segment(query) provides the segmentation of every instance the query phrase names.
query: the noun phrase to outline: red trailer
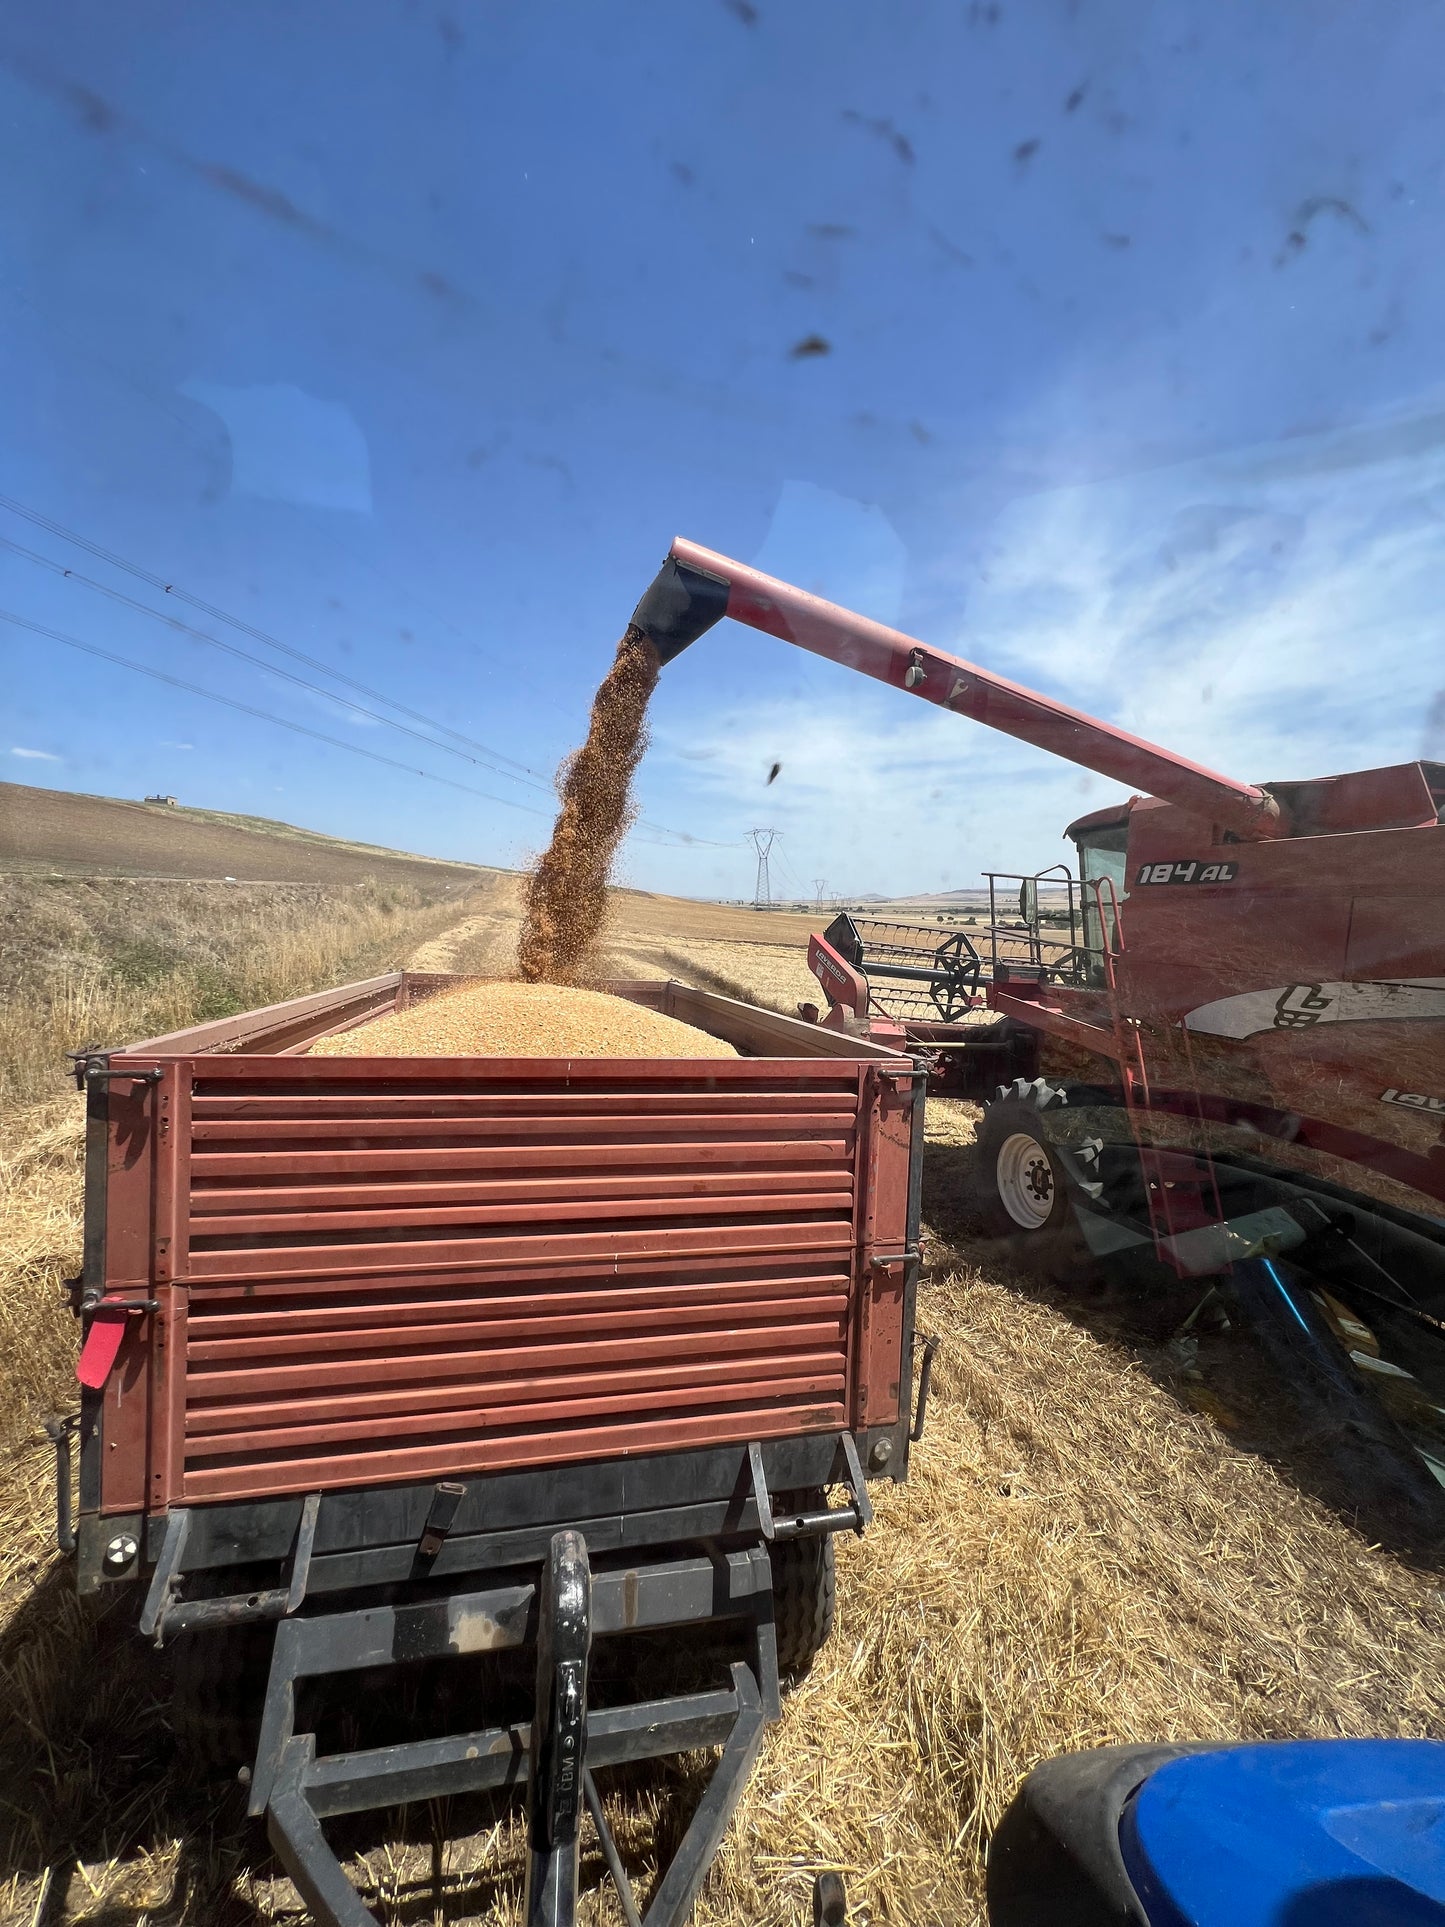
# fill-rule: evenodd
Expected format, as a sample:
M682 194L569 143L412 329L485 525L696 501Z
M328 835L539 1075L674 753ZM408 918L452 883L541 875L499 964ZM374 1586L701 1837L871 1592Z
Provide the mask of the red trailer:
M1422 762L1264 786L1240 782L681 538L632 618L666 662L726 615L1115 779L1141 793L1071 824L1081 873L1067 882L1067 932L1041 928L1039 879L1023 879L1015 927L927 934L842 918L809 948L836 1029L935 1050L961 1089L990 1096L980 1146L995 1224L1015 1249L1044 1247L1117 1256L1146 1251L1180 1279L1201 1279L1201 1305L1223 1299L1326 1397L1382 1478L1439 1533L1445 1508L1445 764ZM980 1030L960 1021L975 1006L997 1019Z
M320 1834L325 1815L531 1780L531 1920L573 1917L580 1803L590 1806L620 1888L632 1906L592 1779L594 1768L721 1744L721 1765L646 1918L684 1920L788 1676L804 1671L832 1619L832 1534L869 1523L868 1478L907 1476L924 1070L921 1060L673 982L609 987L735 1044L735 1061L307 1057L308 1044L464 980L399 973L78 1060L88 1104L85 1270L73 1289L83 1321L79 1532L70 1534L62 1466L62 1537L77 1541L80 1588L135 1587L143 1633L176 1646L183 1723L235 1712L236 1685L259 1656L257 1753L244 1759L253 1806L318 1918L353 1925L370 1919ZM297 1684L317 1676L526 1648L537 1654L534 1716L411 1744L325 1756L298 1716ZM736 1655L719 1680L690 1693L586 1709L591 1639L680 1629L732 1638ZM225 1706L207 1701L230 1674Z

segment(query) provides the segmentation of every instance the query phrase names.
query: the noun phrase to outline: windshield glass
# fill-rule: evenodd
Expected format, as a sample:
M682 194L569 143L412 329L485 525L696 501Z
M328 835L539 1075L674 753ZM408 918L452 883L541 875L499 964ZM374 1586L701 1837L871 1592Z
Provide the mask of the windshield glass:
M815 1919L985 1926L1005 1811L1036 1764L1093 1745L1445 1733L1439 1570L1445 1555L1445 113L1439 0L352 0L48 0L0 23L0 657L0 1485L9 1549L0 1573L0 1914L49 1926L288 1922L344 1879L378 1921L532 1919L633 1909L665 1927ZM581 1584L592 1560L592 1686L543 1607ZM545 1779L548 1720L587 1703L593 1739ZM350 1662L296 1694L271 1656ZM720 1754L730 1763L689 1835L705 1776L680 1741ZM410 1779L389 1748L440 1747Z

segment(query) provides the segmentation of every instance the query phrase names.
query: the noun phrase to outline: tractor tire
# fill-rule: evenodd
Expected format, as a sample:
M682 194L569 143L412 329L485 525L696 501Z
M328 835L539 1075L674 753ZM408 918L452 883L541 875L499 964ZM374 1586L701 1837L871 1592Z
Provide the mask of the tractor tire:
M180 1635L171 1651L172 1725L179 1752L192 1767L209 1775L232 1774L253 1764L259 1741L262 1708L268 1683L276 1629L273 1624L245 1624Z
M805 1677L831 1633L835 1616L836 1568L834 1539L830 1533L775 1543L769 1548L772 1571L774 1617L780 1678L785 1685L796 1685ZM809 1504L823 1504L822 1494Z
M1042 1080L1017 1078L1011 1086L1000 1086L994 1100L986 1105L978 1139L979 1204L989 1232L1002 1243L1006 1256L1021 1267L1059 1283L1079 1283L1093 1274L1096 1265L1079 1228L1075 1204L1079 1189L1059 1151L1051 1144L1044 1114L1068 1103L1068 1094Z

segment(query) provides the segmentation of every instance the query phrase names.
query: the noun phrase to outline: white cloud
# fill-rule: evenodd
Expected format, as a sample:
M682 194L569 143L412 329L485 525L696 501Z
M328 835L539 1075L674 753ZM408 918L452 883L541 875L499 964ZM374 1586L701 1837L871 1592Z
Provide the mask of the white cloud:
M63 760L59 755L37 749L16 746L11 748L10 755L24 759L50 761L58 762Z
M774 873L794 872L797 884L825 873L844 891L909 889L973 883L984 867L1039 867L1060 858L1059 837L1067 820L1119 793L1097 779L1083 792L1080 770L956 717L889 692L861 691L854 706L785 698L710 717L701 738L689 737L687 749L707 748L707 762L683 762L672 732L655 738L654 752L715 837L742 836L753 824L774 824L780 832ZM783 764L776 782L765 786L766 773L775 759Z
M158 745L182 751L192 751L196 746L191 743L162 739Z
M1439 585L1445 570L1445 445L1393 456L1389 440L1361 440L1353 463L1338 436L1318 436L1279 445L1017 501L998 519L985 568L951 646L1199 760L1251 780L1290 779L1408 760L1417 755L1440 683Z
M1410 421L1289 442L1013 500L973 552L965 617L927 639L1224 773L1251 781L1287 780L1407 761L1445 749L1445 655L1439 644L1440 585L1445 576L1445 438L1412 431ZM1125 786L873 685L826 681L809 700L774 700L658 736L671 788L739 836L754 823L776 823L798 876L827 873L844 890L901 890L973 882L984 867L1034 870L1061 857L1060 834L1070 818L1125 794ZM760 787L773 759L784 765L774 787Z

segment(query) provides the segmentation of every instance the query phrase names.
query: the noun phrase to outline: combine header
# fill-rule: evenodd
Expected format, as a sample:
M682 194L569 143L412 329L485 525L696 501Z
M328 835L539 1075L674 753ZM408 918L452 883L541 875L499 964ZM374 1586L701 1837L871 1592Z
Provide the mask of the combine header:
M982 962L970 936L960 931L944 936L923 926L873 919L858 919L840 912L821 937L810 938L808 962L834 1009L846 1009L860 1019L872 1013L901 1022L952 1024L981 1003Z
M1069 826L1080 870L1067 886L1067 915L1045 930L1039 904L1053 873L1020 882L1018 921L1000 921L993 877L989 927L943 932L839 918L809 948L834 1029L906 1040L931 1051L949 1089L989 1098L980 1144L992 1219L1013 1250L1068 1270L1093 1257L1151 1256L1201 1289L1191 1319L1223 1310L1253 1326L1293 1376L1329 1402L1339 1445L1360 1451L1398 1500L1438 1538L1445 1494L1445 765L1423 762L1264 786L1238 781L690 542L678 540L633 617L665 663L725 615L1114 779L1136 793Z

